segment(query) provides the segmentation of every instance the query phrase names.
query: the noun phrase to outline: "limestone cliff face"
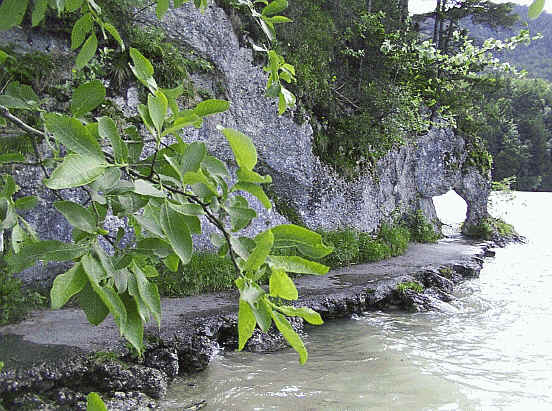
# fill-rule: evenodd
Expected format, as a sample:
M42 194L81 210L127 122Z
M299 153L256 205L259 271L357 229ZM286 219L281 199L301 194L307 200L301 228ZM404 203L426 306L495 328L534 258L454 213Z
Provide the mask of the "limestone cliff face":
M463 139L448 129L434 129L413 143L391 152L378 162L375 173L363 175L352 181L347 181L321 162L312 152L312 128L306 123L299 125L287 116L278 116L274 100L267 99L264 95L266 75L261 68L252 64L252 51L241 47L228 17L218 6L211 4L203 14L190 5L169 12L160 24L170 38L192 47L214 63L224 77L228 98L231 103L230 110L215 120L208 121L202 129L188 136L189 140L198 139L207 141L210 149L223 158L230 159L231 155L221 135L215 129L217 124L238 129L254 139L261 161L274 180L274 192L294 207L306 225L312 228L352 227L366 231L374 230L396 210L402 213L421 208L429 219L437 218L431 198L455 188L468 204L468 222L474 222L486 215L486 203L490 185L488 176L481 176L476 170L462 171L466 156ZM160 26L153 14L141 16L141 24Z
M308 123L298 125L288 116L278 116L276 102L264 96L266 76L261 67L254 65L251 49L241 47L228 17L222 9L211 3L203 14L187 3L183 8L169 11L160 24L153 13L141 15L139 23L161 27L171 39L195 50L213 63L223 79L225 90L231 105L228 111L205 122L203 129L187 132L185 140L204 140L210 150L223 159L232 161L232 154L224 138L215 128L219 124L237 129L252 137L258 152L262 172L271 174L274 182L271 188L275 196L296 210L304 225L313 228L328 228L351 227L364 231L371 231L390 219L393 212L403 214L420 208L430 220L437 220L432 198L454 188L468 203L467 221L474 224L487 215L487 200L490 189L490 176L483 176L476 170L463 167L467 155L464 149L464 140L449 129L433 129L426 135L388 154L378 162L374 174L367 173L351 181L346 180L320 161L312 152L313 131ZM39 193L43 200L30 219L44 238L70 239L70 229L63 218L50 206L53 196L45 191ZM285 223L287 219L275 210L268 211L256 206L260 217L250 229L251 234L265 229L267 225ZM14 31L0 37L0 43L16 42L20 49L29 49L28 37ZM130 89L126 96L116 99L123 111L131 113L138 102L135 89ZM42 51L67 50L67 44L43 40L32 43L46 46L31 46ZM24 173L18 179L21 185L29 190L37 183L38 177ZM33 278L46 274L35 270L29 275ZM114 227L122 222L113 221ZM208 243L200 239L199 244Z

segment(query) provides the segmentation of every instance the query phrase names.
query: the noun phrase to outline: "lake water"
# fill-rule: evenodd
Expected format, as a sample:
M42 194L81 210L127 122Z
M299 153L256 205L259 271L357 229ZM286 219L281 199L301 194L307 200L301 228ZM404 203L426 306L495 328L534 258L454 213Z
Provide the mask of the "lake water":
M463 284L456 289L457 300L452 303L458 312L436 312L411 314L371 312L348 320L330 322L311 331L306 339L309 356L308 364L300 366L293 351L262 354L230 352L215 359L208 369L189 380L181 379L172 385L163 409L177 409L201 400L207 400L206 410L255 410L270 409L293 410L343 409L388 410L552 410L552 243L549 238L552 227L552 193L514 193L514 199L495 195L492 200L493 213L514 224L520 233L527 237L527 244L497 249L496 258L487 259L480 278ZM466 205L456 196L450 193L435 200L440 218L453 226L463 219Z

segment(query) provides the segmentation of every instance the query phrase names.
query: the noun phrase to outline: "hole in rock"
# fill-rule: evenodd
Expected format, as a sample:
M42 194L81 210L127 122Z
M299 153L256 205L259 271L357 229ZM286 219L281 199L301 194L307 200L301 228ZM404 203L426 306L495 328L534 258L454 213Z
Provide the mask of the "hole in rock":
M462 223L466 220L467 205L464 199L457 194L454 190L450 190L445 194L438 196L432 198L436 211L437 216L443 224L442 230L444 235L451 235L459 233Z

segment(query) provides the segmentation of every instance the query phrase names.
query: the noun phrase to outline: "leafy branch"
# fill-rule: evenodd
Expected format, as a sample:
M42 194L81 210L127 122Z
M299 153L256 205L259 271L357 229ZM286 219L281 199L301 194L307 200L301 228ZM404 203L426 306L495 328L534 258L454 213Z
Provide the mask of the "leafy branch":
M308 358L305 346L285 316L298 316L313 324L322 324L321 315L308 308L281 304L282 300L298 300L298 292L287 272L323 275L329 268L312 260L321 258L332 251L317 233L292 224L268 228L252 238L240 235L258 215L243 194L254 197L268 210L272 205L262 187L273 179L256 173L257 153L251 138L236 130L218 126L232 150L237 168L231 173L225 163L210 154L203 142L185 143L179 135L188 127L200 128L205 118L226 111L230 103L213 99L201 102L192 109L180 110L177 99L184 93L183 86L168 90L159 88L154 77L154 67L138 50L130 48L131 70L148 91L146 100L138 106L141 123L150 135L142 136L135 127L119 128L113 119L104 116L88 122L85 116L103 103L107 91L99 80L87 82L74 90L70 115L46 112L40 108L40 100L29 86L11 83L0 97L0 116L23 130L52 144L50 157L43 159L34 139L34 156L45 172L44 186L57 193L61 190L79 188L87 191L89 199L84 205L60 198L54 205L73 228L72 241L41 240L18 212L36 205L37 199L32 197L13 199L18 189L13 176L4 175L0 195L0 238L11 231L10 248L5 250L6 260L12 272L18 272L41 261L69 261L74 264L68 271L56 277L51 292L52 309L60 308L75 296L90 323L97 325L111 314L121 333L139 353L143 352L143 327L152 318L161 326L161 302L157 287L150 279L158 275L157 266L162 263L172 271L189 262L193 252L192 234L202 234L202 220L215 228L210 240L218 249L218 254L231 260L236 270L236 285L240 292L238 319L239 349L243 348L257 326L265 332L274 324L300 356L301 364ZM80 10L82 16L76 22L71 35L72 49L81 48L76 58L76 69L84 67L96 52L98 43L94 26L116 39L121 48L125 46L115 28L101 19L101 6L93 0L78 0L54 3L40 0L33 3L33 26L43 20L47 8L54 6L59 13ZM295 97L280 84L293 81L294 69L273 50L266 49L268 60L267 95L279 98L279 113L295 104ZM274 41L274 25L290 20L276 14L288 7L286 0L273 0L259 13L249 2L251 13L261 24L270 41ZM6 0L0 6L0 29L8 29L21 22L29 2ZM105 225L108 214L127 221L133 238L130 244L122 245L123 230ZM32 127L15 114L20 111L38 112L44 132ZM0 163L24 166L32 165L20 153L8 153L0 157ZM171 6L169 0L158 0L155 9L161 19ZM302 256L283 257L280 250L294 247ZM146 158L141 157L146 143L154 143L153 153ZM268 291L258 281L269 273ZM102 237L112 246L108 253L100 244ZM193 0L196 7L206 8L206 0ZM180 7L186 1L173 1L173 7ZM13 58L3 53L0 59ZM50 174L45 165L54 169Z

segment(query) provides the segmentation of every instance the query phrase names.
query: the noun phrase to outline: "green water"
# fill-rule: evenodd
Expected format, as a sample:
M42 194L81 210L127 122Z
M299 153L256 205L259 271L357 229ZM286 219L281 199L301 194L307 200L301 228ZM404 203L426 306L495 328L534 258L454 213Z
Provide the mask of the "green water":
M487 261L479 279L465 283L456 289L457 299L449 312L406 314L371 312L346 321L334 321L310 330L306 340L310 357L306 366L299 366L295 352L290 351L262 354L229 352L219 355L207 370L189 379L180 379L172 385L162 409L178 409L203 400L207 403L204 410L320 410L333 409L394 410L552 410L552 246L549 237L552 226L552 193L517 193L514 200L494 198L493 205L495 212L514 224L528 239L527 245L513 245L497 250L496 257ZM462 203L449 196L436 202L441 219L452 223L462 217Z

